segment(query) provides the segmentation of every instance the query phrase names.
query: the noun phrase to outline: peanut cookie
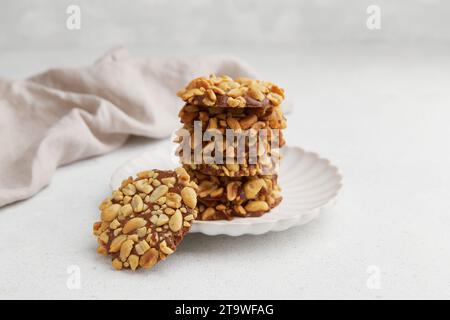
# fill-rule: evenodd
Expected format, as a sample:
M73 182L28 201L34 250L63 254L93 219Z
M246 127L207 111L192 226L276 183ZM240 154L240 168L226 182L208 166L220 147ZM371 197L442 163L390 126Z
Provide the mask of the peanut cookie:
M191 180L189 175L184 168L178 168L174 171L162 171L158 170L146 171L138 173L136 178L130 177L123 181L119 189L114 191L111 197L104 200L100 205L101 221L94 223L93 231L98 240L98 247L97 252L103 255L110 255L112 259L112 264L115 269L129 268L135 270L140 267L145 268L152 268L158 261L163 260L174 252L186 233L190 229L192 221L197 218L197 184Z
M255 200L248 201L246 205L236 205L231 202L223 203L211 201L205 202L201 202L199 205L199 215L197 220L231 220L236 217L259 217L270 211L270 210L279 205L282 200L282 196L278 196L270 205L267 201Z
M217 77L211 74L210 78L200 77L193 80L183 89L176 94L183 100L190 104L202 107L239 108L263 108L269 106L279 106L282 102L284 98L284 90L273 83L245 78L241 77L233 80L230 76L225 76Z
M188 170L192 180L198 185L198 191L199 213L198 220L219 220L224 219L229 220L235 217L251 217L260 216L276 206L281 202L280 189L277 183L277 175L267 176L237 177L233 178L229 177L219 177L206 175L193 170Z
M241 163L243 164L233 163L218 164L212 163L204 163L196 164L191 161L187 160L182 166L188 170L194 170L206 175L214 176L237 177L243 177L259 175L275 175L278 171L280 159L273 158L269 157L263 160L256 159L255 163Z
M277 148L284 146L285 142L284 136L282 131L278 129L273 129L269 127L262 127L260 128L252 127L248 129L233 129L221 126L217 127L210 126L206 123L202 123L201 132L204 136L207 131L210 136L219 137L221 136L223 143L227 142L227 135L230 135L230 143L237 143L238 138L244 140L247 146L250 142L255 143L260 142L265 144L264 147L272 148L270 146L275 146ZM186 124L180 129L176 131L176 139L173 141L178 143L182 141L183 135L187 135L191 140L191 145L193 141L191 137L195 137L195 130L200 130L200 128L196 129L192 124ZM211 141L201 141L204 145L209 143ZM265 150L271 150L266 148Z
M286 128L286 120L280 108L269 107L259 108L227 108L225 109L217 107L202 108L191 104L187 104L180 110L179 115L181 123L189 125L196 121L201 121L205 128L230 128L236 130L271 128L274 129L282 129Z

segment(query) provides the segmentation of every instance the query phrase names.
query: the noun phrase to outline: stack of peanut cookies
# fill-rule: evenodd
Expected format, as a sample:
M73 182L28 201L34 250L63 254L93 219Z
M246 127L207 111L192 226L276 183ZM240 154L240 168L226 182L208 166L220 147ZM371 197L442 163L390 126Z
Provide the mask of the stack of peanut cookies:
M178 133L176 140L180 144L178 151L184 167L198 186L198 220L210 220L231 219L236 216L241 217L260 216L279 204L281 200L280 191L277 181L277 167L279 156L279 150L285 143L281 131L287 125L281 109L281 104L284 98L284 90L273 83L245 78L233 79L227 76L217 77L212 74L209 78L201 77L193 80L177 94L185 103L179 114L183 127Z

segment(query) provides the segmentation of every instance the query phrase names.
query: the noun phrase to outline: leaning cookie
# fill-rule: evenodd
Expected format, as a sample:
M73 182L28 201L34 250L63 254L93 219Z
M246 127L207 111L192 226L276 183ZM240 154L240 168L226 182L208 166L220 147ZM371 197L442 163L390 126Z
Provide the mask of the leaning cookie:
M189 230L192 222L197 216L197 185L190 181L190 177L184 168L178 168L174 171L164 171L156 170L140 172L135 179L131 177L123 181L121 187L112 193L112 197L104 200L100 206L101 214L101 221L95 223L93 227L94 233L97 237L99 246L97 252L103 255L110 255L112 259L112 264L115 269L129 268L135 270L140 267L145 268L151 268L159 261L164 259L175 251L178 245Z

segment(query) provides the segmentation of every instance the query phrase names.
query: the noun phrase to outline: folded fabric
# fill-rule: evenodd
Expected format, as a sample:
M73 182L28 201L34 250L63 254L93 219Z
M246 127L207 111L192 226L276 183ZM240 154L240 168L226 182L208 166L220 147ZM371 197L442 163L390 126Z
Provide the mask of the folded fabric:
M194 77L211 74L227 74L233 77L242 76L257 77L251 68L238 59L226 56L170 58L137 58L132 56L124 49L117 49L108 53L92 66L73 69L52 69L25 80L12 80L0 79L0 142L2 149L0 156L0 206L30 197L49 183L53 174L57 167L81 159L106 153L122 145L130 135L136 135L157 138L167 137L179 126L177 114L182 105L175 93Z

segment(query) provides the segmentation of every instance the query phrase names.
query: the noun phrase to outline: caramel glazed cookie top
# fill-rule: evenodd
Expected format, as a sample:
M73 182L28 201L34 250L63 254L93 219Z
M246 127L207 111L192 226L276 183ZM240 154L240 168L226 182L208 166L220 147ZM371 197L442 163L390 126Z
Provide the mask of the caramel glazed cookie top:
M112 264L115 269L130 268L134 271L139 267L150 268L174 252L184 236L190 229L192 221L197 218L197 183L190 181L190 177L184 168L178 168L174 171L164 171L156 170L140 172L135 179L131 177L123 181L120 188L112 192L112 197L104 200L99 207L101 211L101 221L94 223L93 232L97 237L99 246L97 252L103 255L110 255L112 259Z
M242 108L247 107L254 108L272 106L276 107L280 105L284 99L284 90L273 83L245 78L241 77L234 80L230 77L225 75L218 77L212 74L209 78L200 77L193 80L183 89L176 94L184 101L197 106L212 107L219 107Z

